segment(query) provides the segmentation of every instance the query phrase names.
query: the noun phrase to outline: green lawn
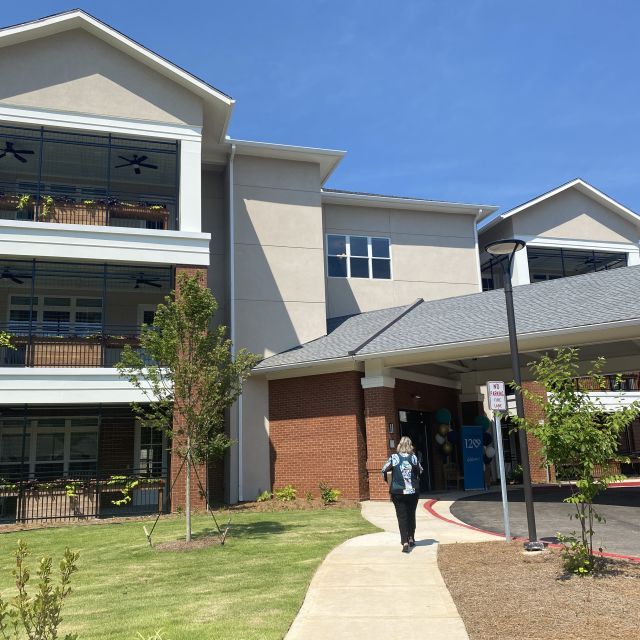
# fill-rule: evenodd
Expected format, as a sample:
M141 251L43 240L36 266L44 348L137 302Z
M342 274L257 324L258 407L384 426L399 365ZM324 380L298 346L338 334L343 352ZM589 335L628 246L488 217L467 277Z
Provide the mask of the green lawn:
M80 640L135 639L138 631L146 636L162 628L166 640L208 639L261 640L282 638L296 615L314 571L329 551L345 539L377 530L362 518L358 509L337 509L258 513L238 512L233 515L231 533L225 545L181 553L156 551L148 547L140 522L34 530L0 535L0 588L5 595L12 594L10 573L13 563L9 555L19 538L25 538L34 554L29 560L34 572L38 555L53 555L55 568L65 546L80 552L79 571L74 576L72 593L63 610L63 630L79 633ZM184 518L168 518L160 521L154 534L154 542L173 540L183 535ZM211 516L196 516L193 531L200 534L210 532Z

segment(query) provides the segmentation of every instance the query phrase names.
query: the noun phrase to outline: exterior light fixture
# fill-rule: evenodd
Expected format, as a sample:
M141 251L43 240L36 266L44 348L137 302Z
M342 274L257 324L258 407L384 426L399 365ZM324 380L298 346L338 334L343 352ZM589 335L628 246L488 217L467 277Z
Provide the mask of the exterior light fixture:
M503 268L504 280L504 289L506 305L513 380L517 386L521 387L521 379L513 296L511 277L514 258L516 253L524 248L526 244L523 240L514 238L499 240L486 245L485 250L489 255L500 258L499 262ZM519 440L522 460L523 476L523 486L526 509L529 541L523 545L527 551L543 550L544 546L537 538L528 449L527 437L524 429L519 428ZM515 391L516 408L518 417L524 419L524 406L521 392L518 387Z

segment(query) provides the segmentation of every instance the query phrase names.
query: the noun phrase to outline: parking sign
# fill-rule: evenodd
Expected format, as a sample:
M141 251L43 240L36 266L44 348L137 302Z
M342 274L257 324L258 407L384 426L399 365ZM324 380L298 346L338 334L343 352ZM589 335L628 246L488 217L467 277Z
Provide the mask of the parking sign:
M507 411L507 405L505 389L505 384L501 381L487 381L487 388L489 409L493 411Z

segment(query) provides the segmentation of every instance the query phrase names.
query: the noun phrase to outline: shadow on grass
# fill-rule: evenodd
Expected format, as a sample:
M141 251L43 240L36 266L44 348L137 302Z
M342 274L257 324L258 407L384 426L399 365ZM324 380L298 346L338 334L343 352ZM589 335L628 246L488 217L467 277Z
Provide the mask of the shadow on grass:
M289 524L283 525L282 523L274 521L265 521L243 524L234 524L232 520L229 530L229 537L238 538L258 538L282 534L290 531L299 527L299 525ZM192 536L195 538L218 535L218 530L213 526L200 530ZM221 529L224 530L227 524L225 520L224 522L220 522Z

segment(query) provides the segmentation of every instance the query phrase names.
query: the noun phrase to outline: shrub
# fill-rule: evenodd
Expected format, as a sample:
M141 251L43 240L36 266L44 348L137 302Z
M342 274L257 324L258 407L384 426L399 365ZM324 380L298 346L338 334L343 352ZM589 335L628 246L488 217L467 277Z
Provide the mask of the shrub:
M519 464L515 465L509 473L509 478L512 482L517 483L521 483L523 479L523 467Z
M589 545L573 535L569 536L565 536L558 533L556 536L559 542L563 545L561 553L565 570L579 576L583 576L593 572L597 567L598 558L591 553Z
M297 495L297 491L293 485L290 484L280 489L275 491L274 494L277 500L285 502L294 501Z
M305 498L308 503L311 503L313 500L313 496L311 492L310 491L306 491L305 494Z
M320 498L324 505L332 504L338 501L341 495L341 491L333 488L326 483L322 481L319 486L320 490Z
M17 589L17 595L7 603L0 595L0 634L1 638L18 640L23 637L23 630L29 640L50 640L58 637L58 628L62 620L61 615L62 606L71 591L70 583L72 574L77 570L76 563L79 555L66 548L60 564L60 576L59 585L53 586L51 577L52 557L42 557L36 573L39 581L34 595L29 594L27 588L30 578L30 571L24 564L29 553L27 544L20 539L14 553L16 568L12 571ZM62 640L76 640L76 634L66 634Z
M272 494L268 491L265 490L265 491L259 494L256 499L256 502L264 502L268 501L272 498Z

